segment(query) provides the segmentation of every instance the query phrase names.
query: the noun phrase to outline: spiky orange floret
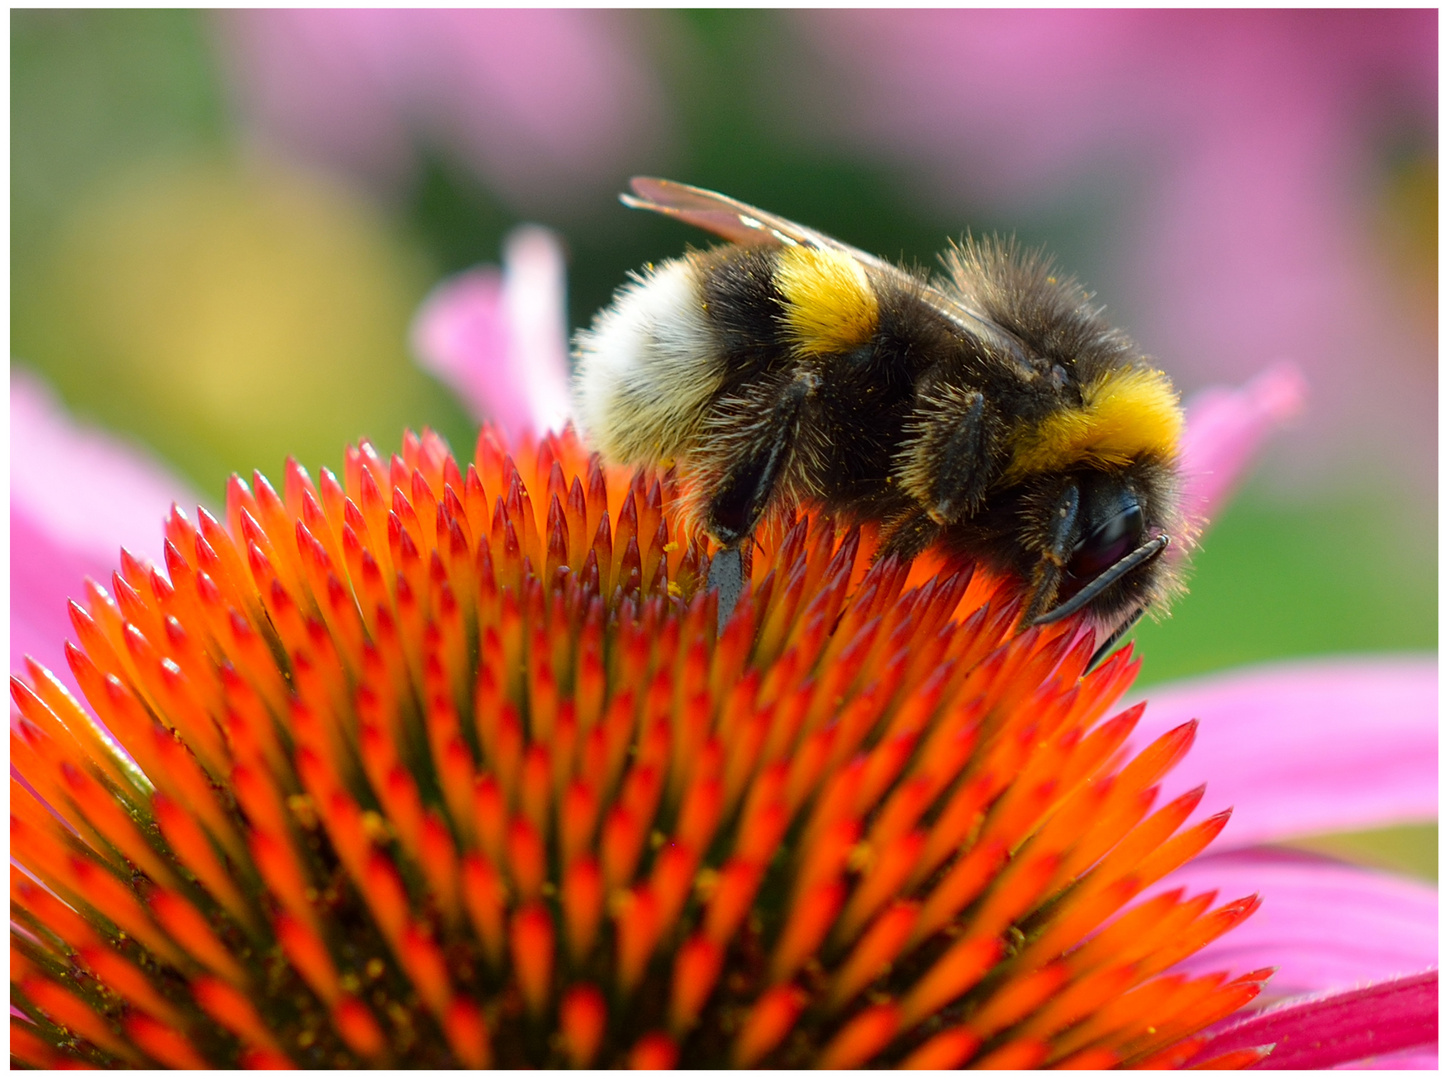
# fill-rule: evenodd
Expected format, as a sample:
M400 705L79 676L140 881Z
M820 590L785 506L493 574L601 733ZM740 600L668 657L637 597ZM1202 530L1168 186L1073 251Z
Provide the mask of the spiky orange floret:
M344 481L288 463L280 496L260 475L229 485L226 521L174 511L165 524L166 573L124 554L110 591L89 584L67 656L97 721L38 665L13 680L12 787L12 993L12 1057L25 1064L284 1066L1046 1065L1171 1064L1196 1053L1195 1032L1251 1000L1266 973L1187 979L1166 969L1247 916L1256 903L1169 892L1130 907L1133 897L1205 846L1226 818L1183 829L1200 791L1151 813L1156 782L1190 746L1192 728L1178 729L1129 761L1120 750L1140 710L1106 718L1137 667L1125 651L1084 675L1092 644L1071 625L1017 632L1013 587L934 559L873 561L874 534L807 518L766 524L747 560L749 584L733 618L719 633L705 541L682 533L671 478L605 472L569 432L506 450L487 429L465 474L434 435L410 436L389 463L366 442L348 451Z

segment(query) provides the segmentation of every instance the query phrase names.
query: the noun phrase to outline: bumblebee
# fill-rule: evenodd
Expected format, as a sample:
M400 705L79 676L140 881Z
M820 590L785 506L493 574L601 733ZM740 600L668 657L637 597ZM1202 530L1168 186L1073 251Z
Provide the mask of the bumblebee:
M576 413L596 449L618 465L675 465L691 492L693 513L727 554L736 553L765 514L782 505L806 504L881 527L881 553L911 558L932 544L1018 578L1025 587L1024 623L1049 623L1084 610L1106 637L1098 656L1176 587L1173 567L1160 556L1180 533L1176 467L1183 420L1174 386L1123 333L1106 324L1079 283L1057 275L1049 258L999 239L965 240L943 253L944 278L905 269L802 226L713 192L653 178L634 178L625 205L667 215L717 234L729 243L644 268L576 338Z

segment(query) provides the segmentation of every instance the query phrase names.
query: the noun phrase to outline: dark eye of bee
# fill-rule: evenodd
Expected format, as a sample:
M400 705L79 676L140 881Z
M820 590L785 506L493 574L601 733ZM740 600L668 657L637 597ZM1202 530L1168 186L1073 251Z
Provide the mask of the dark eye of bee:
M1072 577L1085 581L1092 580L1139 545L1145 530L1144 515L1136 497L1129 492L1119 490L1108 495L1098 490L1087 501L1089 530L1077 545L1067 566L1067 571Z

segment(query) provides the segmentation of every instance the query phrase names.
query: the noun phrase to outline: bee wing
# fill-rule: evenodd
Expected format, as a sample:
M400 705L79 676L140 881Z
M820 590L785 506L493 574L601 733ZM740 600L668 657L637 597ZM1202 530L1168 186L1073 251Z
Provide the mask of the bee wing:
M659 178L635 177L629 182L635 194L619 196L624 205L673 217L741 245L785 246L800 245L843 252L860 263L884 274L907 278L906 273L887 261L817 231L713 191ZM999 325L932 286L925 285L924 296L931 305L967 333L978 336L984 334L1009 347L1018 346L1013 337Z
M801 245L842 251L863 264L890 272L899 273L898 269L883 260L809 228L718 193L672 181L648 177L634 177L630 183L635 194L619 196L625 205L666 215L714 233L731 242L744 245L785 246Z

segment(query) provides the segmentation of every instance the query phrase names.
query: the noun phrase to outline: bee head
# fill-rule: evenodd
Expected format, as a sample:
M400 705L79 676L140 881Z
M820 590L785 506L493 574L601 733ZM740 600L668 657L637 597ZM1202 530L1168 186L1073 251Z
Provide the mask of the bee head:
M1031 595L1023 621L1033 624L1050 623L1087 609L1098 623L1114 628L1136 617L1166 590L1166 568L1159 558L1173 540L1167 529L1168 494L1162 490L1158 468L1145 461L1119 469L1085 471L1035 479L1023 502L1021 550L1032 563L1027 572Z

